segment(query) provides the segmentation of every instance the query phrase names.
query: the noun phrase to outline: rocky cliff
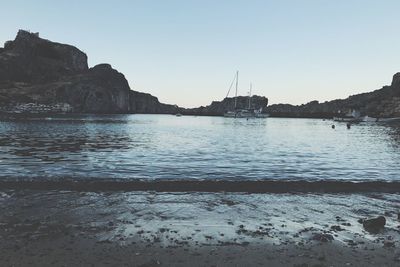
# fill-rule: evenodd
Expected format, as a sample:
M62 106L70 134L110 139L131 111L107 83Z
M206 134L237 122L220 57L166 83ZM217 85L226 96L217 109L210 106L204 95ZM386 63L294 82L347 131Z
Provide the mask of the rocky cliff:
M381 118L390 117L400 117L400 73L398 73L393 76L392 82L390 86L385 86L378 90L372 92L359 94L351 96L345 99L334 100L321 103L314 101L301 105L279 104L269 106L266 110L273 116L280 117L298 117L321 118L331 118L347 112L352 109L359 110L362 115L367 115L371 117L377 117Z
M85 53L72 46L53 42L40 38L38 33L31 33L20 29L14 41L8 41L0 51L0 110L8 111L30 112L33 106L35 112L41 112L40 107L45 107L42 111L47 112L51 111L53 106L54 111L59 111L59 106L66 107L64 111L79 113L175 113L177 107L160 103L156 97L131 90L127 81L123 75L114 69L108 64L101 64L88 69L87 57Z

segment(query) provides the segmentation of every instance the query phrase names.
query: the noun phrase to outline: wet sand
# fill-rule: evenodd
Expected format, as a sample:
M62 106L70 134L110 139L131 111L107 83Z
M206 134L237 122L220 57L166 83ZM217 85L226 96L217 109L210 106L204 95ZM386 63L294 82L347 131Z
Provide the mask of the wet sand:
M85 192L124 191L124 192L135 191L145 191L168 192L180 193L189 192L215 192L258 193L286 193L290 192L303 193L369 193L373 192L388 193L395 193L400 192L400 181L376 181L360 180L356 181L336 180L317 180L313 181L301 180L233 180L211 179L207 180L189 179L174 180L166 179L92 179L77 179L66 177L59 178L45 179L38 177L12 179L0 178L0 188L5 189L57 190L65 190Z
M262 194L228 193L108 192L92 192L29 190L5 190L0 192L0 254L0 266L198 266L400 266L400 222L397 217L400 210L400 195L384 193L352 194ZM378 233L370 233L364 230L358 219L372 218L381 215L385 216L387 221L385 228Z

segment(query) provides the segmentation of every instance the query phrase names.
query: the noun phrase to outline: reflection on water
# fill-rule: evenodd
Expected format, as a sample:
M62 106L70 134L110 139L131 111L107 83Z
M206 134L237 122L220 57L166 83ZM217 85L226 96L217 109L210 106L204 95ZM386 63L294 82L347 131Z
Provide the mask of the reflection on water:
M179 117L164 115L114 115L112 116L80 116L57 118L47 118L0 122L0 165L3 177L40 177L109 178L161 178L184 179L386 179L395 180L400 172L400 126L391 124L358 124L348 130L344 124L338 124L335 130L331 129L331 121L304 119L282 119L272 118L257 120L234 119L215 117Z

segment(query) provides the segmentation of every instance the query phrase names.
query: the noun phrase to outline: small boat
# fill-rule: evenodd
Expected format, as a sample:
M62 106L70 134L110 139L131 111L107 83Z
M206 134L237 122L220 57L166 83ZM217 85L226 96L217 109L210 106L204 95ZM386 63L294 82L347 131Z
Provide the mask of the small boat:
M386 118L378 118L367 116L369 115L364 116L354 115L354 111L353 114L351 114L349 113L342 117L333 117L334 122L335 121L342 122L366 122L370 123L375 122L391 122L400 121L400 117Z
M268 118L270 115L267 113L260 113L256 112L255 115L256 118Z
M346 117L333 117L334 122L335 121L342 122L358 122L362 121L358 118L353 117L349 117L345 116Z
M237 112L235 111L227 111L224 115L224 117L227 117L236 118L237 114Z
M393 122L400 121L400 117L386 118L375 118L367 116L364 116L362 119L363 122Z
M350 110L349 112L341 116L340 115L336 117L333 117L334 122L335 121L342 122L358 122L362 121L362 117L360 116L360 112L357 110ZM340 111L339 112L340 114Z
M400 121L400 117L395 117L393 118L379 118L378 117L377 122L395 122Z
M177 113L176 115L175 113L175 116L180 117L183 115L181 113Z
M370 117L368 115L363 117L362 118L362 122L377 122L379 119L378 118Z

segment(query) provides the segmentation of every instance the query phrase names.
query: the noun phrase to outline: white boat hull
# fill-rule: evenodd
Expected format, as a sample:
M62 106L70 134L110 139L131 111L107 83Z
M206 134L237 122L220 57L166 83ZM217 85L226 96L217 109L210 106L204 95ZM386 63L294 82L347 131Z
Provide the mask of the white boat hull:
M247 110L240 110L238 111L229 111L224 114L224 117L239 118L265 118L269 117L269 114L263 113L259 113Z

